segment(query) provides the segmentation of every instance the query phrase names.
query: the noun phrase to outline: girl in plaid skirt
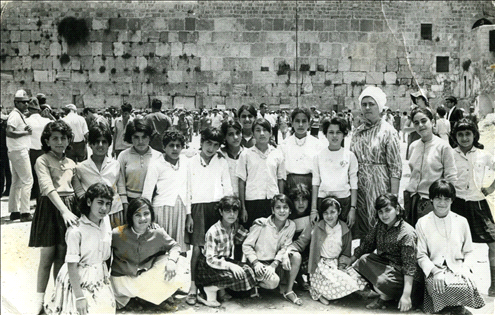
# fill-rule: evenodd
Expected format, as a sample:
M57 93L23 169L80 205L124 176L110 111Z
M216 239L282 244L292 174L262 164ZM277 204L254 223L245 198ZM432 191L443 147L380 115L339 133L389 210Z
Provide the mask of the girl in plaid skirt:
M208 230L205 236L205 245L198 259L196 275L196 285L203 287L206 294L206 300L200 294L197 299L206 306L217 307L221 305L217 298L217 292L219 292L219 300L226 300L226 295L224 289L228 288L235 291L246 291L251 289L255 285L256 281L254 272L247 264L231 259L234 246L234 236L238 240L239 225L237 221L240 208L240 202L238 198L233 196L225 196L219 202L217 208L222 218Z

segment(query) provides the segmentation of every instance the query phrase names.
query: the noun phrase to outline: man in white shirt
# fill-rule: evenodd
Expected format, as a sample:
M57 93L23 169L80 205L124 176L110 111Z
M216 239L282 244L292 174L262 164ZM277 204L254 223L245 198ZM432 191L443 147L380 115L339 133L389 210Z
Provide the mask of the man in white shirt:
M32 129L32 133L30 136L30 144L31 142L29 153L32 174L33 176L33 186L31 192L31 199L37 199L39 196L39 188L37 176L34 170L34 165L37 158L43 154L42 148L41 137L43 131L45 127L51 120L40 115L41 109L38 103L38 99L33 97L28 105L29 116L26 120L26 122Z
M14 102L15 107L9 115L7 122L6 133L7 139L8 157L11 163L12 181L10 195L8 205L11 220L21 219L22 222L32 220L32 216L29 212L30 206L30 194L33 183L33 178L29 158L30 136L32 133L32 128L27 123L24 114L30 100L25 90L19 90L15 93Z
M66 150L66 156L71 159L75 162L80 162L85 160L87 155L86 142L89 130L85 118L77 114L77 107L73 104L69 104L65 106L66 116L61 119L71 127L74 137L72 148Z

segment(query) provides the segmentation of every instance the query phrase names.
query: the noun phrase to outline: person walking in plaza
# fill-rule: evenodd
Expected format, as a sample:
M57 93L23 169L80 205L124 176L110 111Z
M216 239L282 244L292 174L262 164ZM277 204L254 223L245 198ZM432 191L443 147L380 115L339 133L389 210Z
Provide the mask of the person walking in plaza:
M113 153L117 159L122 151L131 147L131 143L127 142L124 137L128 123L134 119L131 116L132 109L132 105L128 103L124 103L121 107L121 116L115 119L114 127L113 144Z
M379 195L389 192L398 195L400 179L402 175L402 162L400 152L400 143L397 133L393 127L382 120L380 114L386 103L386 95L380 88L369 86L363 90L358 100L363 114L364 123L357 127L353 134L350 149L356 156L359 165L358 174L358 194L356 208L356 221L352 229L353 238L363 238L377 222L376 211L374 207L374 202Z
M38 103L38 99L33 97L28 105L29 116L26 120L26 123L32 127L32 133L30 136L30 147L29 154L33 179L33 184L31 192L31 199L38 199L39 195L39 187L38 180L34 167L37 158L43 154L41 139L42 133L45 127L51 120L40 115L41 110Z
M458 171L457 182L455 183L456 191L456 197L451 206L452 211L466 218L469 224L473 242L478 243L486 243L488 246L488 256L490 268L491 284L488 290L488 295L492 297L495 296L495 224L494 219L486 198L495 191L495 179L488 187L483 186L485 178L495 171L495 159L487 150L483 150L484 146L479 143L480 134L475 122L467 118L463 118L454 125L453 136L458 146L454 150L454 155L456 166Z
M433 205L428 197L428 189L435 180L442 178L450 182L455 183L457 179L457 169L455 163L453 149L443 140L433 134L433 114L429 108L418 108L413 109L410 117L417 133L422 137L411 144L410 151L409 167L411 171L411 175L408 185L404 191L404 206L406 213L406 220L410 225L415 225L418 219L433 210Z
M162 144L163 135L172 125L172 121L168 116L161 112L162 105L162 101L158 99L153 99L151 103L151 107L152 111L150 114L146 115L144 119L147 124L151 125L153 132L153 134L150 141L150 145L153 149L163 153L164 151L163 142Z
M87 157L87 153L86 142L89 130L85 118L77 114L77 107L73 104L67 104L64 109L66 113L66 116L62 118L71 128L74 135L74 139L71 147L67 150L66 154L68 158L72 159L76 163L84 161Z
M12 176L10 169L10 164L8 156L8 151L6 142L6 132L8 115L4 115L2 104L0 102L0 112L1 116L0 125L0 196L9 196L11 184Z
M29 213L30 207L30 195L33 183L33 178L31 168L29 155L30 141L30 136L32 133L32 127L28 125L24 114L30 101L30 99L25 90L19 90L15 93L14 102L15 107L11 112L7 120L6 135L7 139L8 158L11 164L12 184L8 203L8 207L11 221L18 219L22 221L30 221L33 216Z
M36 160L35 167L39 182L40 190L40 197L37 203L30 232L29 247L41 247L37 278L37 300L40 311L43 304L44 294L49 280L50 272L53 265L53 277L56 278L59 271L64 262L66 251L65 235L67 227L77 224L76 200L72 183L75 172L76 164L64 154L74 137L71 129L62 119L46 124L41 137L42 148L45 153Z
M451 130L450 123L445 117L447 111L446 110L444 106L439 106L436 111L439 117L436 122L438 136L447 142L449 142L449 138Z

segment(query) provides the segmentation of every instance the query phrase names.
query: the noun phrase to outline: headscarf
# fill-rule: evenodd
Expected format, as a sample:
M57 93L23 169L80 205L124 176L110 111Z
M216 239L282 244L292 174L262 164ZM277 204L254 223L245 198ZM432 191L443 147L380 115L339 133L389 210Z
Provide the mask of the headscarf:
M386 94L378 87L372 86L368 86L363 90L358 99L360 105L363 98L368 96L373 98L376 102L378 106L380 114L382 112L387 100L386 98Z

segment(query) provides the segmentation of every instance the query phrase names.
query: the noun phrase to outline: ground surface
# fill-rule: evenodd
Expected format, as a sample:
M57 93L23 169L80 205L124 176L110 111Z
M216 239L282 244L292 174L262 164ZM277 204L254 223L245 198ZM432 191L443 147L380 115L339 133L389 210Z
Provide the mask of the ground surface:
M7 198L2 198L1 203L1 314L32 314L34 309L34 298L36 290L36 277L39 255L39 249L27 247L31 223L13 222L8 221ZM262 298L258 299L242 298L236 298L222 304L220 308L209 308L202 305L191 306L181 302L176 313L194 314L199 313L226 313L230 314L243 313L261 313L266 314L299 313L364 314L399 314L397 310L392 308L378 311L370 311L365 308L368 301L352 295L334 302L327 306L312 300L308 292L303 292L296 289L296 293L302 298L304 306L296 306L284 300L282 296L276 292L261 291ZM483 244L475 244L476 264L473 268L475 281L487 305L481 309L477 310L469 309L475 314L494 314L494 300L486 295L490 282L489 269L487 257L487 246ZM487 150L494 153L494 135L495 127L493 126L483 132L481 142L485 144ZM405 152L405 144L401 142L404 164L401 185L401 192L409 180L409 169L404 158ZM194 137L191 147L196 149L199 145L199 137ZM51 279L47 291L47 297L52 293L53 283ZM188 273L184 277L184 290L188 290ZM180 265L187 269L188 262L185 258ZM422 313L418 310L413 310L408 313ZM150 313L144 311L134 313Z

